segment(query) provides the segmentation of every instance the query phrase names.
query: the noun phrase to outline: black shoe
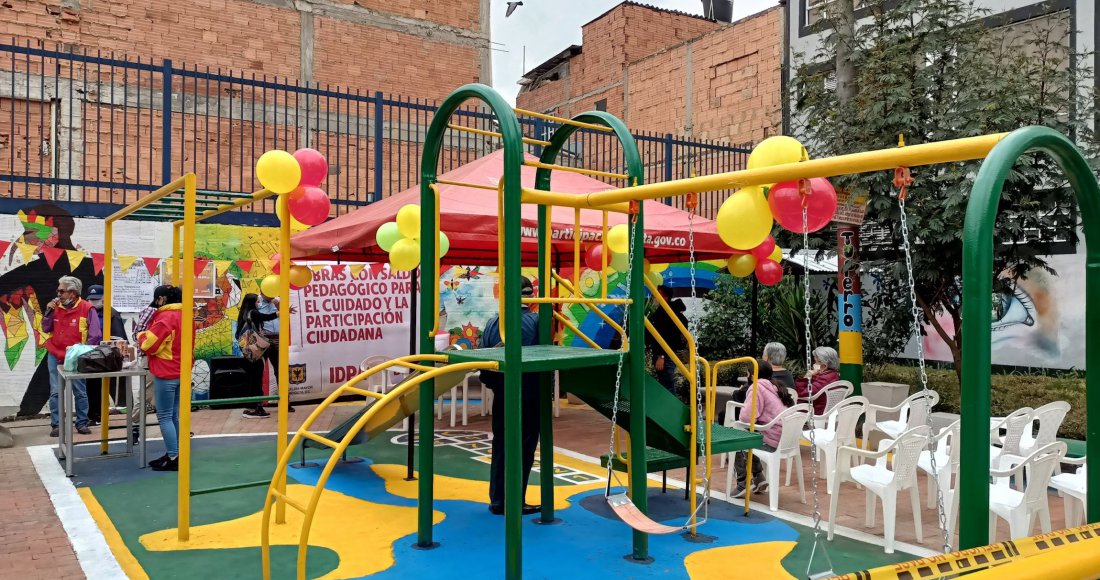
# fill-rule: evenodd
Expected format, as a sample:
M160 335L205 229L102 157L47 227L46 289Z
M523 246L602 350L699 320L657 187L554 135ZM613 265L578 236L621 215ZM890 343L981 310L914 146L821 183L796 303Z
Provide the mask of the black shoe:
M288 408L288 412L295 412L295 408L293 406L289 406Z
M494 515L504 515L504 507L496 505L490 505L488 509Z
M157 459L148 462L149 466L154 468L154 469L162 465L171 458L166 454L165 455Z
M164 462L158 465L152 466L152 471L178 471L178 458L167 458L167 455Z
M744 486L738 485L735 491L731 496L731 499L740 499L745 496L746 490Z
M752 494L757 494L762 493L768 491L769 485L767 480L762 479L753 483L752 490Z
M49 436L54 438L59 437L59 427L55 426L51 427L50 435Z
M139 441L140 437L140 432L139 428L134 427L136 428L133 428L131 436L132 440L132 444L136 445Z
M257 419L270 417L270 413L269 413L261 407L261 408L246 409L242 412L242 416L246 418Z
M91 434L91 430L89 429L87 425L80 425L76 426L76 431L80 434L85 435L89 435Z

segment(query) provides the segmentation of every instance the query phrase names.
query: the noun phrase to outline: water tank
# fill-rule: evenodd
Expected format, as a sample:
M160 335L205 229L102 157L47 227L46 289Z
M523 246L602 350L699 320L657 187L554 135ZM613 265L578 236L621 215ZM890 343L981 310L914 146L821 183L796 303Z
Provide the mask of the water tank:
M704 11L704 16L709 19L725 23L732 22L733 16L733 0L702 0Z

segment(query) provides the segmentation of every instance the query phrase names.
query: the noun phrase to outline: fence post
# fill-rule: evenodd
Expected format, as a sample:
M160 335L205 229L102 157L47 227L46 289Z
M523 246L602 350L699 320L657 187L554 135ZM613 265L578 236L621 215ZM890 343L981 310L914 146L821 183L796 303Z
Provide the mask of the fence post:
M665 162L664 180L667 182L673 180L673 165L674 161L673 156L673 135L667 132L664 140L665 152L664 156ZM672 197L666 197L664 201L665 204L671 206L673 202Z
M374 101L374 130L373 134L374 148L374 190L368 202L380 200L382 196L383 176L382 170L383 156L383 123L384 125L383 95L381 91L376 91Z
M541 141L547 140L546 129L546 125L544 120L536 118L534 121L534 138ZM542 145L534 145L534 155L541 159L544 149Z
M172 96L173 68L171 59L165 59L162 64L162 180L165 185L172 181L171 153L172 135Z

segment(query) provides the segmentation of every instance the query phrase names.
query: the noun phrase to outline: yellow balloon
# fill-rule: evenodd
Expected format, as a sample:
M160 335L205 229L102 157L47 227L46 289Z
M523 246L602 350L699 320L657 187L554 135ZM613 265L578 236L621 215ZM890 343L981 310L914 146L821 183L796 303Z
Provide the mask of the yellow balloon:
M646 272L646 278L655 286L661 286L663 283L663 277L660 273L656 272Z
M627 224L619 224L611 228L608 232L607 246L613 253L626 254L629 250L629 232Z
M265 296L271 298L281 296L281 285L282 283L280 275L272 274L264 277L260 284L261 293Z
M669 264L665 263L661 264L650 264L650 271L657 272L662 272L669 268Z
M735 254L728 259L727 264L727 268L731 275L738 277L745 277L753 273L757 262L756 257L751 254Z
M778 263L782 261L783 257L783 253L781 248L777 245L772 252L767 258Z
M395 271L410 271L416 268L419 263L421 250L419 242L408 238L404 238L394 243L390 251L390 264Z
M280 194L288 193L298 187L301 177L301 168L297 160L288 152L281 150L272 150L263 154L258 160L256 166L256 176L262 186L270 191Z
M301 288L308 285L312 282L313 276L313 272L309 267L300 265L292 265L290 268L289 281L292 286Z
M652 271L652 264L647 259L643 259L643 264L644 272L648 274Z
M396 220L398 228L402 235L409 239L416 240L420 238L421 218L420 206L410 204L402 207L398 212L396 216Z
M626 253L617 253L613 252L608 263L608 264L614 271L625 273L629 266L628 257Z
M719 236L730 247L740 250L750 250L764 241L770 233L773 224L771 211L760 187L749 187L736 192L721 205L717 215L716 224Z
M788 136L779 135L767 138L754 147L747 161L747 168L752 169L790 163L795 163L809 158L804 146L797 140Z

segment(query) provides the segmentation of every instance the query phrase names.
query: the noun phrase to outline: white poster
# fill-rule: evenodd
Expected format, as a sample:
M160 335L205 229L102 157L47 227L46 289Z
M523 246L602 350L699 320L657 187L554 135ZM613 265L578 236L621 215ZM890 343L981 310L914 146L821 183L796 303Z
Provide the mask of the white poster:
M150 304L154 291L161 283L161 270L155 275L150 275L144 263L140 260L132 264L130 268L124 272L117 259L113 263L112 286L112 307L120 313L137 313Z
M296 311L292 318L292 340L290 348L290 387L292 399L303 400L324 397L359 373L361 364L366 358L377 355L393 358L409 354L410 325L416 322L411 310L411 274L407 272L391 272L386 264L368 264L355 267L327 268L315 273L313 282L299 291L292 292L292 306Z

